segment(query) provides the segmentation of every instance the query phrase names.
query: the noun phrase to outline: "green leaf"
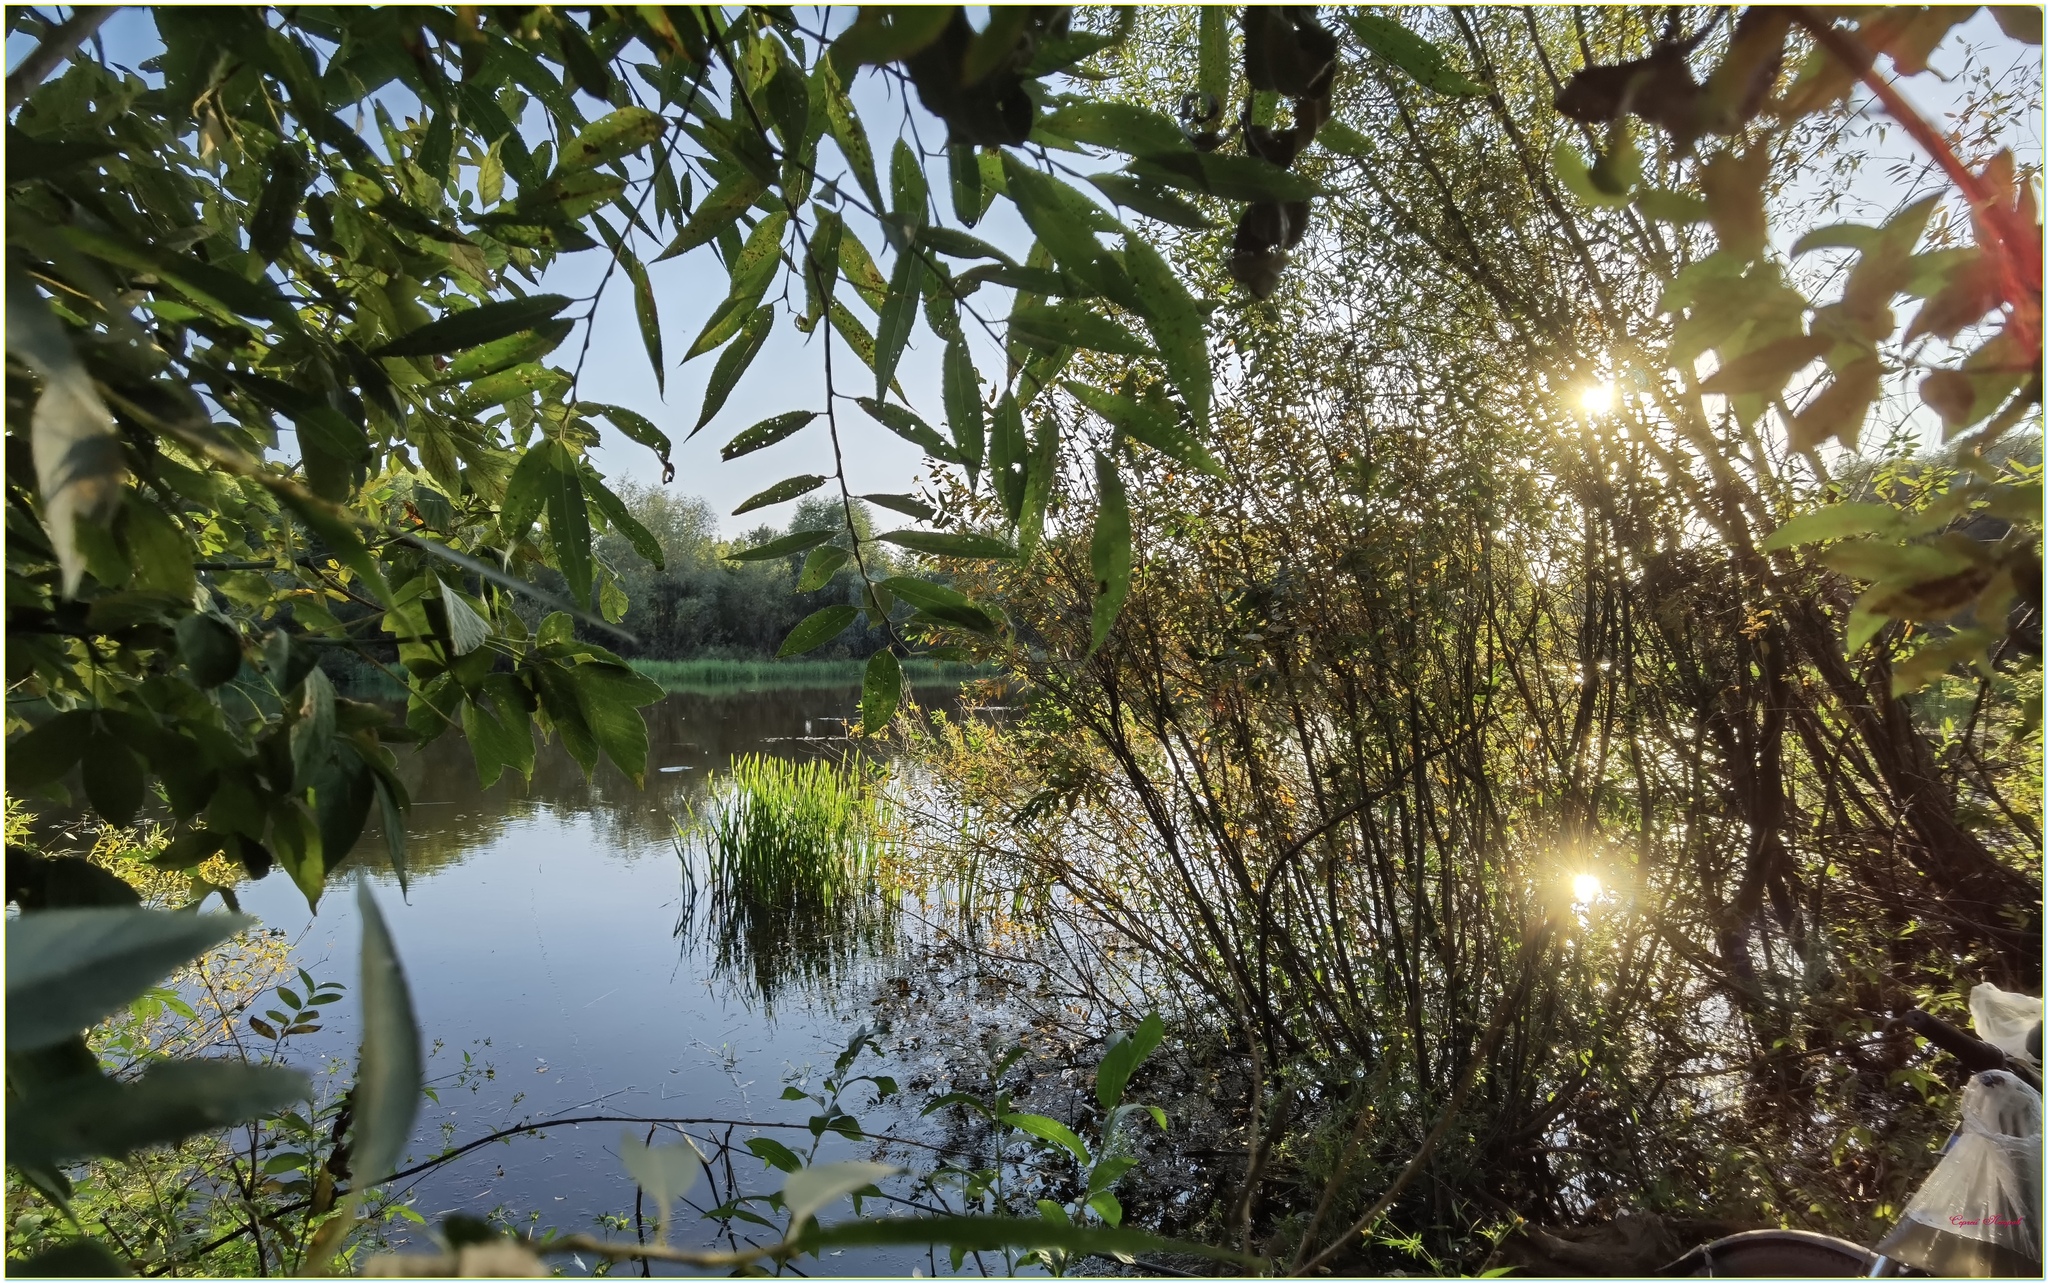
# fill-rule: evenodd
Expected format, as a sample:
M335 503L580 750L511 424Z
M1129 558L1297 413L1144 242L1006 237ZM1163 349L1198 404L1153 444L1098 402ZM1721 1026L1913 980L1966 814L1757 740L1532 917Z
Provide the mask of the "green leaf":
M913 577L896 576L884 580L879 586L923 612L944 622L985 634L992 634L999 628L999 621L986 609L954 589Z
M577 664L569 672L570 683L593 741L637 787L643 787L648 746L646 720L635 710L663 698L666 693L661 686L618 661L602 661Z
M458 417L473 417L494 406L510 402L530 403L536 394L549 398L567 390L571 383L570 377L561 371L528 362L484 377L471 384L457 400L451 411Z
M1127 498L1115 464L1107 455L1097 454L1098 510L1091 542L1091 567L1094 579L1090 654L1100 647L1112 627L1129 590L1132 570L1131 530Z
M1902 512L1891 504L1877 502L1848 502L1835 504L1792 518L1776 529L1757 546L1763 551L1787 549L1814 542L1858 536L1890 534L1901 530L1905 524Z
M171 913L138 909L92 908L48 910L20 915L6 925L7 1046L12 1053L55 1045L120 1009L178 967L256 921L242 916Z
M1122 1208L1115 1196L1106 1189L1091 1195L1085 1205L1110 1226L1120 1225L1122 1214Z
M527 450L514 467L506 486L504 499L500 509L500 529L507 539L518 539L527 534L545 506L546 498L546 483L553 466L548 448L551 443L544 441Z
M865 668L862 686L861 710L864 735L874 736L885 730L893 718L900 701L902 676L900 666L895 656L886 648L871 656Z
M852 556L847 549L829 544L814 548L806 558L797 581L797 591L802 592L816 591L826 586L837 572Z
M860 496L864 501L901 513L919 521L929 521L935 514L935 510L908 494L874 493Z
M668 461L672 446L669 437L642 415L634 411L605 403L578 402L578 411L593 412L601 416L635 442L655 451L665 465Z
M838 252L838 261L840 272L868 306L878 311L887 300L889 289L888 279L882 276L871 254L851 229L842 227Z
M266 262L275 261L289 244L299 210L303 202L310 174L296 142L284 142L273 148L269 157L270 167L259 201L249 220L248 234L251 251Z
M880 211L884 204L878 181L872 149L848 95L840 71L840 66L851 66L828 57L819 59L813 74L813 82L824 104L828 129L853 172L872 209Z
M659 262L675 257L715 240L726 228L733 226L744 212L753 206L766 189L764 183L754 175L742 173L728 178L721 182L701 200L675 239L653 260Z
M180 657L188 667L195 683L203 689L211 689L231 680L239 671L243 660L239 634L230 625L213 616L195 613L180 620L175 630Z
M899 137L892 154L891 165L892 201L891 212L894 216L894 227L906 233L921 227L927 222L929 193L918 156L910 147L908 140ZM885 223L885 231L891 228Z
M56 1165L99 1156L121 1157L142 1148L173 1143L197 1134L274 1114L310 1097L310 1082L305 1074L281 1067L217 1059L192 1059L156 1062L134 1081L120 1081L96 1073L78 1074L41 1087L25 1099L13 1101L7 1113L7 1159L12 1165Z
M31 446L42 503L45 529L59 565L63 594L74 596L86 570L86 559L76 534L78 522L106 522L120 502L125 469L120 438L112 417L59 321L22 270L8 269L6 348L28 364L45 384L31 416Z
M1014 560L1019 556L1018 550L1002 540L980 534L961 532L931 532L904 529L880 534L877 539L926 554L966 559Z
M1060 267L1091 287L1099 284L1102 249L1095 232L1115 228L1114 219L1067 184L1045 175L1005 150L1003 157L1006 190L1029 227Z
M1037 1114L1025 1113L1011 1113L1000 1116L1000 1122L1032 1136L1056 1144L1073 1156L1077 1162L1085 1165L1090 1161L1086 1147L1072 1131L1052 1118Z
M796 625L787 636L777 652L778 658L804 654L821 646L835 638L854 622L859 613L854 606L841 604L826 607L810 615Z
M747 562L773 559L804 551L830 540L834 532L830 530L796 531L751 548L725 554L726 560Z
M613 174L581 169L571 169L560 172L530 193L522 193L516 204L517 210L537 217L546 222L573 223L586 217L619 197L625 191L626 179Z
M797 1170L803 1166L802 1160L785 1146L771 1138L762 1137L747 1140L745 1144L749 1152L762 1159L765 1165L787 1173Z
M762 219L750 235L741 252L730 266L731 293L714 313L683 359L690 360L718 346L733 336L752 315L780 262L781 238L788 221L787 213L777 211Z
M102 727L96 730L82 761L82 780L87 797L101 817L113 825L124 827L132 821L144 798L145 778L141 762L123 738Z
M1010 256L986 241L956 229L933 225L920 229L918 236L919 243L949 257L967 259L984 258L1012 264Z
M1029 444L1025 436L1020 409L1013 395L1006 391L997 404L993 418L990 449L990 465L994 485L1007 517L1013 523L1018 521L1025 495L1029 470Z
M564 575L571 601L580 609L588 609L594 571L591 556L591 535L581 478L582 466L575 453L560 441L550 440L545 447L549 468L541 481L547 514L549 539L555 555L556 568Z
M472 308L445 313L441 318L408 332L370 353L379 358L428 356L468 350L537 326L551 319L572 301L564 295L544 294L525 298L482 304Z
M362 926L360 994L363 1024L357 1076L353 1094L355 1147L352 1156L358 1188L367 1188L394 1171L409 1142L423 1083L421 1046L409 986L385 922L366 881L358 885L357 903Z
M1189 150L1191 146L1181 128L1165 115L1133 104L1093 100L1069 101L1040 119L1039 126L1061 137L1138 156Z
M92 741L97 715L89 709L74 709L49 718L9 745L6 757L6 783L10 793L40 789L60 779L80 760Z
M1116 355L1135 356L1151 355L1152 351L1144 342L1121 324L1074 302L1053 304L1020 303L1012 309L1009 320L1011 334L1051 347L1073 346Z
M855 400L867 414L898 435L922 448L928 456L948 462L959 462L950 444L920 418L908 410L873 398L862 397Z
M875 355L875 339L846 306L835 298L830 304L828 311L832 325L864 365L872 368Z
M791 411L762 421L734 436L721 451L721 459L729 461L777 443L805 427L820 416L817 411Z
M1132 438L1148 445L1180 463L1218 477L1225 475L1221 465L1203 445L1180 426L1174 406L1162 400L1135 398L1108 393L1071 380L1062 386L1084 404Z
M873 367L876 377L876 398L885 397L894 377L896 368L915 323L926 272L920 257L914 248L906 247L899 255L890 284L889 293L880 310L876 331Z
M1340 121L1332 119L1324 122L1316 134L1316 141L1331 153L1357 159L1369 159L1373 154L1373 144L1356 130Z
M895 6L862 8L856 21L831 44L828 59L839 69L848 73L862 65L881 65L900 61L920 51L937 39L954 15L949 7Z
M971 487L982 464L985 452L983 411L980 382L964 337L956 337L947 344L943 365L942 386L948 422L959 457L967 468Z
M1133 1072L1163 1040L1164 1027L1159 1015L1155 1012L1150 1014L1134 1029L1111 1039L1098 1066L1096 1084L1097 1101L1104 1110L1114 1109L1121 1100L1123 1092Z
M1232 65L1227 9L1205 5L1199 12L1197 42L1197 91L1206 97L1211 112L1201 123L1216 126L1221 124L1222 115L1231 99Z
M636 316L641 333L644 347L657 382L658 393L665 395L665 366L658 306L645 266L625 247L621 246L618 251L620 265L626 270L634 291L633 296Z
M593 168L640 150L659 140L666 129L666 122L655 112L639 106L627 106L619 109L592 123L563 145L558 163L562 169Z
M786 479L748 498L732 511L735 516L784 502L815 490L824 485L826 480L824 476L813 474L804 474Z
M1123 174L1106 173L1088 175L1087 180L1115 203L1161 222L1192 230L1205 230L1214 226L1213 222L1194 206L1164 189Z
M1146 322L1172 383L1181 394L1198 434L1207 433L1212 395L1212 378L1207 348L1204 316L1175 274L1151 244L1134 235L1126 237L1125 263L1144 309Z
M472 348L450 363L440 376L440 381L449 384L464 384L522 364L537 361L557 348L573 329L574 321L554 320Z
M691 436L711 422L762 348L772 328L776 308L771 305L758 308L743 324L735 341L721 353L708 381L698 422L691 432Z
M1287 201L1307 200L1329 194L1314 182L1255 156L1214 153L1188 152L1149 157L1126 166L1126 171L1135 177L1236 202Z
M1347 16L1348 25L1363 46L1401 71L1417 83L1437 93L1454 97L1482 96L1488 91L1456 70L1442 50L1393 19L1375 14L1352 13Z
M965 225L972 226L978 222L984 208L982 179L975 148L967 144L951 144L948 149L948 157L951 199L956 218Z
M658 570L664 567L664 555L660 543L631 512L617 495L602 484L595 474L586 469L583 478L583 487L587 497L598 509L608 524L621 535L625 536L636 552ZM451 619L455 609L451 606Z

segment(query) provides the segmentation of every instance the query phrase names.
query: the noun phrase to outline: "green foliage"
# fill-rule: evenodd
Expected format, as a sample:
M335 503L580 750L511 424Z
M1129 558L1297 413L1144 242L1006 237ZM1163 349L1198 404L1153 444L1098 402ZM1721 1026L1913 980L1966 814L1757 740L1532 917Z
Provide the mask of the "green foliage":
M1892 373L1932 365L1918 380L1919 396L1943 423L1943 436L1976 457L1976 484L1959 487L1953 501L1820 558L1838 571L1871 582L1847 623L1847 650L1855 652L1888 623L1932 628L1938 637L1894 672L1895 694L1920 692L1959 662L1987 671L2016 599L2039 600L2039 497L1982 460L1984 451L2041 404L2041 224L2031 183L2017 176L2013 155L2003 151L1973 169L1942 134L1916 113L1872 60L1889 54L1893 71L1915 72L1965 11L1944 10L1911 17L1842 18L1762 11L1744 17L1701 84L1687 70L1633 101L1618 89L1636 73L1636 62L1588 66L1559 94L1559 107L1582 122L1607 126L1607 145L1590 167L1568 143L1559 142L1552 161L1561 184L1592 206L1636 206L1646 218L1709 223L1717 248L1676 274L1661 302L1674 321L1667 363L1692 394L1718 396L1744 425L1774 413L1792 450L1816 453L1833 441L1854 452ZM1859 79L1970 209L1973 245L1923 244L1939 197L1913 201L1878 226L1844 224L1808 229L1794 239L1791 256L1847 250L1838 294L1809 298L1776 255L1766 210L1773 144L1825 112ZM1729 139L1699 161L1689 184L1641 189L1642 161L1631 116L1660 128L1684 151L1705 134ZM1911 540L1963 521L1977 504L2015 513L2000 537L1945 536L1942 550ZM1794 82L1773 102L1775 83L1795 29L1811 40ZM1949 346L1932 360L1895 354L1929 335ZM1796 527L1766 547L1792 547L1824 535L1822 526ZM1919 303L1903 325L1893 311L1902 299ZM1768 129L1750 127L1768 103L1775 107ZM1652 58L1682 54L1669 35ZM1717 368L1700 378L1694 363L1708 353Z

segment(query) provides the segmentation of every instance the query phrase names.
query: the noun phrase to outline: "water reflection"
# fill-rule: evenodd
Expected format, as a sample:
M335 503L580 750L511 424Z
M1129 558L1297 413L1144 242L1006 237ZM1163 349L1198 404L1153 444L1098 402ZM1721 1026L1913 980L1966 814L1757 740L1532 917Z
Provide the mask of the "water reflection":
M690 970L713 981L729 997L772 1018L777 996L796 991L830 1002L832 988L856 962L894 953L899 896L875 883L863 894L816 906L762 905L724 894L705 875L703 857L678 840L677 824L706 803L711 782L743 753L766 753L797 760L859 752L845 734L848 717L857 716L858 690L796 689L674 694L644 710L651 744L644 790L606 760L588 777L557 741L541 746L530 780L509 772L487 790L481 785L465 741L455 734L399 756L398 771L415 802L407 825L406 860L409 880L434 877L505 844L512 829L546 816L553 826L570 822L596 836L561 852L564 866L576 866L587 851L609 859L635 860L665 849L678 856L679 906L675 934ZM382 834L374 829L366 832L337 878L359 868L394 876ZM953 687L920 689L919 702L957 716L960 700Z
M488 790L481 785L467 743L452 733L413 752L399 752L398 772L415 801L407 827L407 871L416 876L459 863L496 842L510 822L538 806L566 815L588 816L612 850L622 852L668 842L687 804L703 798L707 779L745 752L767 752L794 758L847 752L844 727L859 694L827 689L787 689L714 694L678 693L642 710L651 742L644 790L606 760L588 777L557 741L541 746L530 781L508 772ZM392 873L381 835L371 831L353 852L350 865ZM945 688L920 693L927 704L942 707L958 702Z

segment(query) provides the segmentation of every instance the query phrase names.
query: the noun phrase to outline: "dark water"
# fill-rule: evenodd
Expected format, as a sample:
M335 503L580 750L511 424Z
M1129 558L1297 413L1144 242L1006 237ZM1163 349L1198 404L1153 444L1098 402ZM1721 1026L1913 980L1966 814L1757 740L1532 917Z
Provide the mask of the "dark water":
M843 719L857 714L858 690L808 689L672 696L648 710L651 766L644 791L606 764L589 781L558 745L542 749L533 779L480 787L467 747L454 735L400 760L415 801L408 832L409 893L402 897L379 837L369 836L334 879L314 916L288 879L275 875L244 889L243 908L300 939L299 960L319 977L356 985L358 930L353 881L367 877L388 921L409 978L440 1102L423 1105L411 1162L516 1123L597 1114L804 1122L811 1107L779 1099L789 1076L821 1077L862 1020L891 958L842 948L829 975L759 959L721 959L703 909L708 895L683 878L673 836L688 802L704 799L708 779L744 752L804 757L848 752ZM566 1232L600 1232L595 1217L632 1211L635 1188L616 1154L621 1124L567 1126L476 1151L414 1184L415 1209L431 1223L452 1210L483 1214L497 1207ZM324 1032L294 1040L302 1059L353 1057L353 1000L337 1004ZM804 1264L808 1273L908 1273L925 1253L869 1252ZM735 1169L757 1189L778 1189L780 1177L749 1157ZM873 1149L830 1138L819 1161L871 1156ZM678 1214L672 1241L710 1243L688 1212ZM734 1132L777 1136L802 1152L808 1131ZM926 706L958 704L948 689L920 691ZM797 977L764 995L762 976ZM891 1120L859 1110L870 1132Z

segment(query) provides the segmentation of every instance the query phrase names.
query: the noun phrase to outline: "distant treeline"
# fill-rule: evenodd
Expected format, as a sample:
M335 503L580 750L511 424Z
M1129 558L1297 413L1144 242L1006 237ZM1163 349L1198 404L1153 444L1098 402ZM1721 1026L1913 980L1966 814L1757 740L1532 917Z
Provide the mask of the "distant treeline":
M705 499L652 486L623 483L617 490L630 511L661 545L664 565L658 569L616 533L598 540L598 554L616 573L629 605L619 625L639 639L636 646L611 637L592 637L630 659L772 658L790 630L805 617L829 604L858 602L860 579L852 561L814 592L796 592L803 554L760 562L728 562L723 554L799 530L837 530L836 544L848 546L845 514L837 501L811 497L799 502L786 528L764 525L732 541L719 538L717 515ZM886 642L882 630L859 625L807 657L822 660L864 660ZM895 572L877 544L863 547L871 575L879 579ZM870 531L868 510L856 500L854 518L864 536Z

